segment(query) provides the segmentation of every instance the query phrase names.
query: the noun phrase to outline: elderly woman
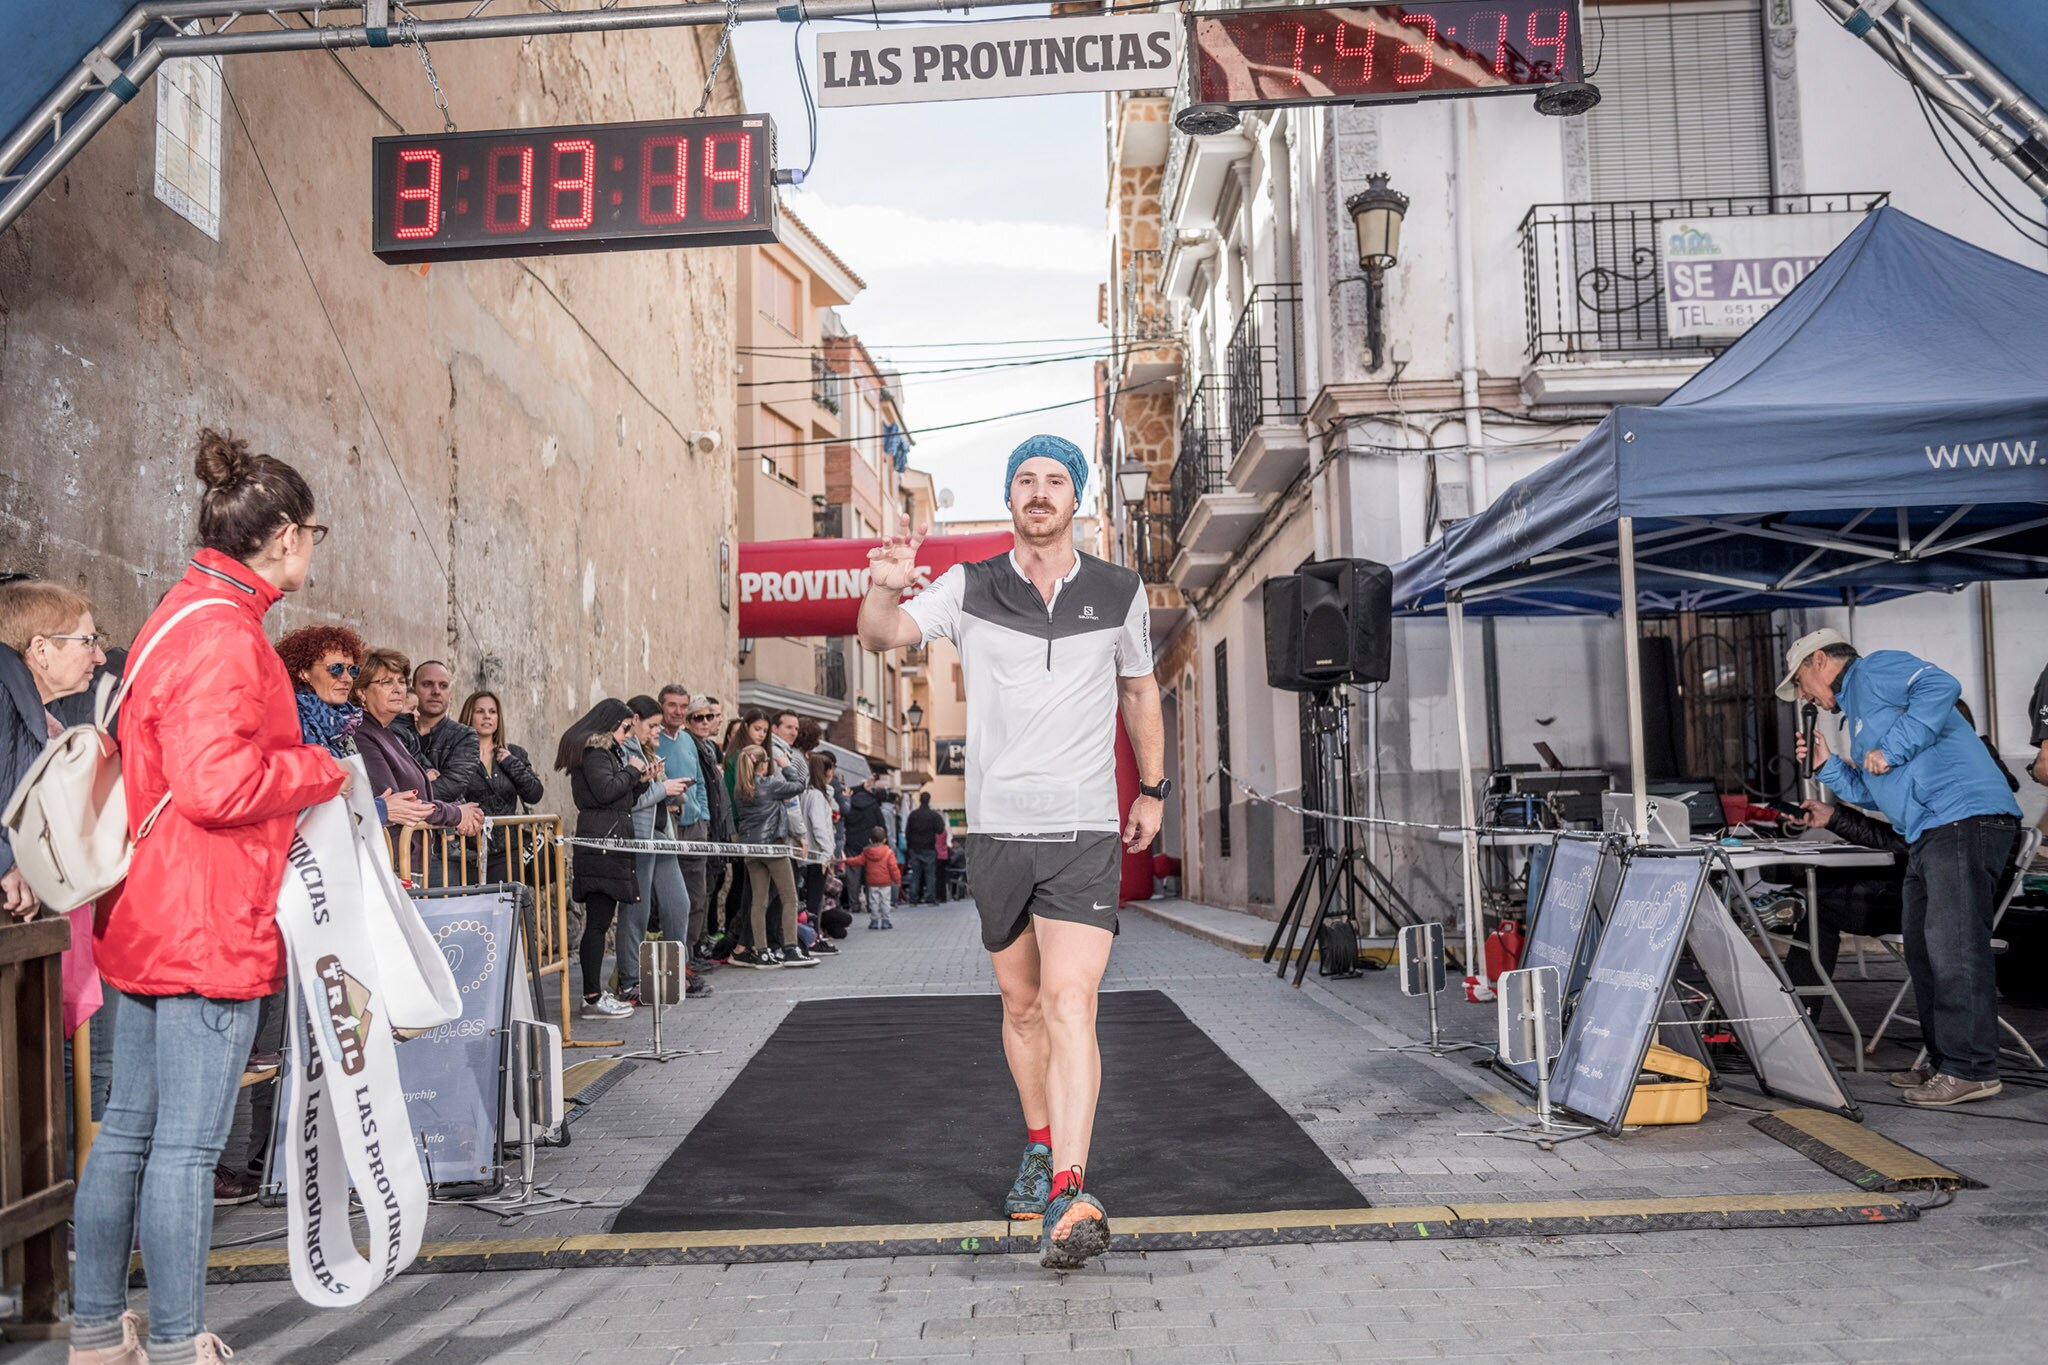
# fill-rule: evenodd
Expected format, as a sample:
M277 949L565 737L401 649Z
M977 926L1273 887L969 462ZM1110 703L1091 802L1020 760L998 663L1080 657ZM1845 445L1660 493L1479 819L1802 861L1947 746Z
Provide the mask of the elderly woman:
M63 728L48 709L53 702L85 691L96 668L105 662L89 598L57 583L28 579L0 584L0 801L10 795L47 744ZM67 1036L101 1005L102 992L92 965L92 904L71 911L72 945L64 951L64 1019ZM27 920L39 911L39 902L20 872L4 827L0 827L0 898L9 917Z
M277 651L291 677L305 743L321 745L338 759L359 753L356 735L363 722L363 708L350 700L368 652L359 634L341 625L310 626L287 634L276 644ZM404 792L390 791L377 796L378 811L388 824L420 824L433 812L432 804Z
M353 735L376 794L385 802L388 824L416 823L438 828L452 828L467 836L481 831L483 815L474 803L459 804L427 798L429 783L426 773L402 739L388 727L403 707L409 687L410 661L396 650L381 648L367 651L351 697L361 708L362 718ZM422 807L427 811L422 818L407 821L404 817Z

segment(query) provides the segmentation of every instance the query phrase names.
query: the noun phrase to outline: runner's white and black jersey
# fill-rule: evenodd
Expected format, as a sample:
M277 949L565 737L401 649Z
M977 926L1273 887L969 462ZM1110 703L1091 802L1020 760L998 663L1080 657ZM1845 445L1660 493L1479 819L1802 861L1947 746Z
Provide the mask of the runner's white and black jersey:
M946 637L960 653L967 709L966 788L968 830L980 834L1031 835L1118 830L1114 737L1119 698L1116 678L1148 675L1153 667L1146 596L1136 572L1081 553L1048 606L1009 553L982 561L956 565L903 607L920 626L923 641Z

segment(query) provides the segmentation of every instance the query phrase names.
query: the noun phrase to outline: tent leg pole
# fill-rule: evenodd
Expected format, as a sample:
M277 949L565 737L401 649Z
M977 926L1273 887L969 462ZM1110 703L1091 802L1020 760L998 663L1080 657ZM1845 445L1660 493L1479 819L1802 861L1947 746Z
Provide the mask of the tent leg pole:
M1626 708L1628 726L1633 828L1638 839L1647 839L1647 784L1635 546L1632 516L1622 516L1618 520L1620 582L1624 637Z
M1464 621L1461 597L1452 594L1447 603L1452 677L1458 748L1459 824L1464 827L1460 842L1467 974L1476 976L1482 989L1488 988L1483 957L1479 950L1480 934L1477 883L1477 837L1472 828L1476 824L1466 700Z
M1994 751L1999 747L1998 700L1996 674L1997 665L1994 632L1994 608L1991 582L1985 581L1978 584L1982 645L1982 664L1984 671L1984 729Z

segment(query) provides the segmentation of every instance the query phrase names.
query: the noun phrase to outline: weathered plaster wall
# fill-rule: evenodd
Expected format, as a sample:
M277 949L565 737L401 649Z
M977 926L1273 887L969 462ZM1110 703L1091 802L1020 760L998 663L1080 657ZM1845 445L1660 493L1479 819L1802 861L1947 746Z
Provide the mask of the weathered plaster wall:
M201 424L223 426L301 467L332 527L311 585L273 615L278 632L318 619L351 623L373 642L453 661L459 684L503 688L515 737L538 753L595 696L649 691L673 677L729 698L734 694L732 617L719 606L718 543L733 536L732 248L391 267L369 255L370 138L439 124L418 59L396 52L241 57L228 62L223 141L225 212L216 243L153 198L154 92L146 89L0 242L0 565L86 586L100 603L103 627L124 641L183 566L196 518L189 450ZM455 115L467 128L664 117L695 107L709 35L694 31L441 45L432 52ZM688 432L721 431L715 455L694 453ZM728 73L712 112L733 111L738 93Z

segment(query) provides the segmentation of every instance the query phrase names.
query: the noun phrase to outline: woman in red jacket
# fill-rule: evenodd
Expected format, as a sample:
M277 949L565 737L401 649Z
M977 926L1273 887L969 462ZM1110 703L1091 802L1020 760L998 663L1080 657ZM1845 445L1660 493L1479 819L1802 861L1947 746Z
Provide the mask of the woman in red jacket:
M264 632L263 617L282 596L305 585L320 527L309 487L292 466L211 431L202 431L196 463L202 494L198 553L137 636L135 655L187 603L208 602L173 625L138 671L118 719L127 805L136 846L126 883L100 917L95 936L99 971L125 997L116 1016L111 1098L75 1199L76 1254L70 1360L97 1365L216 1361L227 1353L218 1337L204 1332L204 1285L211 1232L213 1169L224 1147L261 1000L285 983L285 951L274 913L298 813L343 791L347 774L324 748L304 744L290 677ZM130 1256L138 1231L150 1302L146 1358L137 1316L126 1311Z

